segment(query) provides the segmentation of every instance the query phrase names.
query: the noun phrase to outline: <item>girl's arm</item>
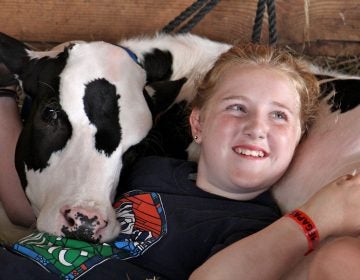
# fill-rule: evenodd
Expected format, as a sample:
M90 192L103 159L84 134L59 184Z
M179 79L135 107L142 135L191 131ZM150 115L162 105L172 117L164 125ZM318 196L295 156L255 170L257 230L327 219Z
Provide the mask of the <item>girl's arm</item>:
M18 175L15 168L15 148L22 126L16 102L14 98L10 97L0 97L0 171L0 200L11 222L15 224L28 227L35 222L35 217L29 202L26 197L21 185Z
M190 278L191 280L204 279L208 280L215 279L278 279L295 266L304 256L308 249L308 242L303 230L295 221L285 216L264 229L254 234L236 242L219 252L207 260L204 264L194 271ZM347 235L357 235L360 231L360 175L352 176L348 175L342 177L326 186L316 194L305 204L300 209L310 216L317 228L320 236L320 240L324 240L328 237L332 236Z

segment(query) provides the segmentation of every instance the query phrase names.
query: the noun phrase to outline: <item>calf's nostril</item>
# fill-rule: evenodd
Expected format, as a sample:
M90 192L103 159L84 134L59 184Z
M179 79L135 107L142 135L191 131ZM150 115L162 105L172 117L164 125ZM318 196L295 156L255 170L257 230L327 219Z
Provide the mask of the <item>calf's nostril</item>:
M66 218L66 220L69 226L72 227L75 225L75 220L71 218Z
M61 211L64 219L62 226L61 231L66 237L71 238L78 239L86 241L94 242L98 242L101 238L101 234L104 229L108 226L108 221L104 219L96 210L86 209L78 207L72 208L66 208Z
M63 215L68 226L73 227L75 225L75 221L70 215L71 210L70 209L66 209L63 213Z

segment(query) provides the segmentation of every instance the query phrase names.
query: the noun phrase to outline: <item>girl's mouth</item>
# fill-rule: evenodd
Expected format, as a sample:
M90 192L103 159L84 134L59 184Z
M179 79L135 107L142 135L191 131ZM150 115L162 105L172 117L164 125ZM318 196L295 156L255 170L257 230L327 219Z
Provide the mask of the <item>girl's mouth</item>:
M235 146L237 147L233 147L234 152L235 152L240 155L243 155L248 157L259 158L263 158L268 156L268 153L265 151L261 149L253 147L247 147Z

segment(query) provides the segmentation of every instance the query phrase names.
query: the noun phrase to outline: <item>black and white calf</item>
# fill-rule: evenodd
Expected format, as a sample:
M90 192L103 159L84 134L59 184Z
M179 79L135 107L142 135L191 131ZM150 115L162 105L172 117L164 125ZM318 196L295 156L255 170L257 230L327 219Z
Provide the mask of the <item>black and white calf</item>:
M190 99L194 92L194 80L206 72L220 53L227 50L230 46L188 34L175 36L167 35L158 35L152 38L139 38L121 42L121 46L102 42L76 42L58 47L54 50L45 52L32 51L16 39L0 34L0 59L12 72L17 74L24 90L32 99L32 107L17 145L16 158L16 166L23 186L37 217L37 228L42 231L92 241L108 241L116 236L120 229L112 205L123 163L122 158L125 152L144 138L152 126L154 116L167 109L175 100ZM181 95L177 95L182 87Z
M120 173L123 168L123 156L146 136L153 124L153 119L160 113L167 110L174 101L191 100L195 91L195 81L206 73L220 54L229 49L230 45L188 34L178 35L157 35L151 38L141 37L120 42L121 47L103 42L79 42L48 52L31 51L18 41L2 34L0 38L0 58L19 78L25 91L33 98L32 108L18 143L16 158L17 169L26 193L36 212L38 229L59 235L65 235L91 241L106 241L115 237L120 229L111 205L117 188ZM334 177L360 168L360 143L357 139L360 131L360 126L357 121L360 117L360 88L359 77L342 76L336 73L327 73L314 67L313 72L322 76L320 81L325 85L331 82L339 93L333 91L323 98L320 116L307 137L300 145L290 170L274 188L275 195L284 211L297 206Z

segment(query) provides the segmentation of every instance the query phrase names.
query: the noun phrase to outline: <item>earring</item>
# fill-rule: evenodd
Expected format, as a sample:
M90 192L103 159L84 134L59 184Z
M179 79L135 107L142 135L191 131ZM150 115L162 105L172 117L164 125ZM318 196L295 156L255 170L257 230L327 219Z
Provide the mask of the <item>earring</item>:
M197 141L199 138L196 134L194 137L195 142L197 142Z

